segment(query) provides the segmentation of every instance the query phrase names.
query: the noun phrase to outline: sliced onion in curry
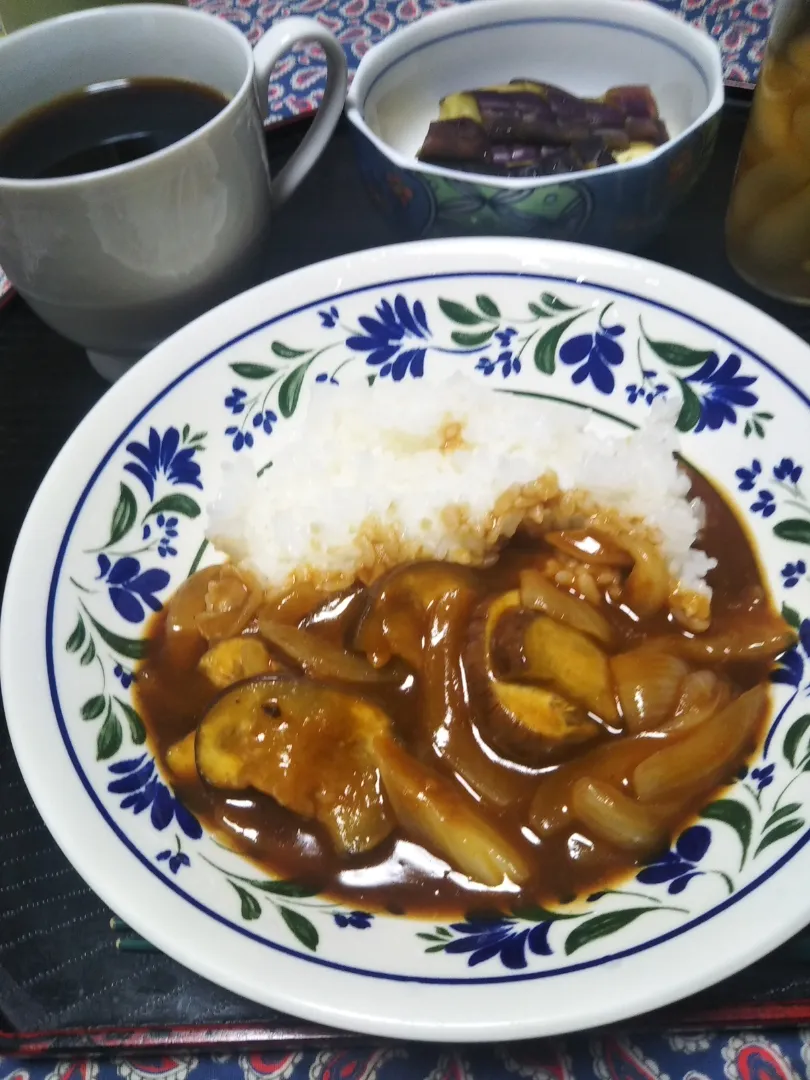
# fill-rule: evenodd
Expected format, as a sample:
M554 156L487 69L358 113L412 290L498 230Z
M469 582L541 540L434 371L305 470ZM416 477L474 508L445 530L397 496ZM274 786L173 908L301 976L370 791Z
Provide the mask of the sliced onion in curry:
M573 595L550 580L548 576L538 570L527 569L520 574L520 595L521 603L525 608L537 610L560 622L597 639L604 644L609 645L613 642L615 635L608 621L592 604Z
M633 565L633 557L613 540L596 529L568 529L546 533L544 537L547 543L569 557L592 565L623 569L630 569Z
M633 560L633 567L624 585L623 602L629 608L640 618L648 618L664 608L669 597L670 589L670 576L668 566L658 545L651 540L622 533L615 538L617 544L625 549Z
M365 651L375 666L387 655L399 656L416 670L421 670L431 633L441 640L448 630L434 627L431 632L429 625L433 619L436 604L442 602L446 611L445 620L468 613L473 597L470 572L458 565L428 561L395 568L376 582L371 591L371 600L357 630L355 644L358 649Z
M336 644L342 645L356 627L367 605L367 596L363 587L359 584L324 597L322 592L319 597L319 603L304 616L299 623L299 629L312 631Z
M219 573L214 575L209 582L205 596L204 609L196 618L196 626L209 643L239 634L248 624L262 601L263 593L257 582L243 571L238 571L232 566L225 564L219 568Z
M541 837L552 835L572 823L571 793L573 784L579 776L585 775L596 781L603 782L625 794L631 790L630 785L634 771L639 764L654 754L664 745L668 745L664 736L648 737L642 735L608 741L585 751L579 758L558 766L555 771L540 778L529 811L528 820L530 825Z
M731 687L727 679L710 670L698 670L688 674L682 682L679 699L672 718L661 726L663 730L679 733L684 733L712 716L729 703L732 695Z
M518 886L529 878L532 866L524 853L488 822L483 813L453 784L409 755L391 738L379 738L375 744L375 754L387 794L399 822L409 832L416 835L430 848L474 881L489 887L497 887L510 882Z
M476 795L494 807L505 809L529 800L534 790L535 782L532 776L508 768L509 762L498 763L492 760L478 744L472 730L471 722L452 723L448 730L448 737L439 755Z
M219 564L200 570L187 579L172 596L167 606L165 629L165 645L179 666L188 667L196 663L206 643L211 643L240 634L250 621L262 601L262 592L255 581L229 564Z
M320 607L324 602L324 594L313 585L308 583L302 583L282 592L265 598L259 611L260 615L277 623L296 626Z
M401 682L406 675L400 668L392 664L381 670L377 670L363 657L348 651L304 630L268 619L262 615L258 622L259 634L268 642L277 648L290 660L301 668L306 674L319 679L330 679L350 683L368 683Z
M673 717L680 698L682 687L689 671L686 663L677 656L667 651L642 646L636 649L615 655L610 660L610 667L621 708L625 728L632 733L658 727Z
M620 848L636 853L651 853L663 844L666 838L666 829L662 817L606 782L585 776L576 781L571 790L571 808L573 816L589 830L591 834Z
M419 675L420 724L413 727L416 741L450 766L476 794L500 807L507 806L523 793L524 799L530 796L530 786L520 774L508 772L491 760L478 744L473 733L466 671L462 655L474 595L470 585L469 571L444 564L426 563L392 571L374 588L374 596L357 633L356 644L378 659L388 654L403 658Z
M633 787L638 798L643 801L667 799L681 791L698 785L707 792L724 779L730 779L729 773L743 751L751 745L768 702L767 686L760 684L742 695L690 733L674 740L638 765L633 772Z
M675 648L680 655L691 661L702 664L721 664L740 661L764 661L773 659L795 644L797 635L781 616L764 607L757 607L752 611L729 614L714 620L711 631L689 637L683 636L676 638L668 647Z

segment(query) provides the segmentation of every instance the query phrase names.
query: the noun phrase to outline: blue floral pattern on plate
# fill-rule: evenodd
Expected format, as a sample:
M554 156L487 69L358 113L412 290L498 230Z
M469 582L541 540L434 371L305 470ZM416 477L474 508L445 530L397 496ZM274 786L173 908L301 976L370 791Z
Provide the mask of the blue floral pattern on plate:
M132 839L154 872L192 898L217 892L217 918L288 950L338 966L365 943L408 938L409 966L424 980L510 979L562 973L574 962L588 964L676 933L743 894L808 829L806 780L810 759L810 719L801 704L810 688L810 559L810 502L803 491L806 461L779 404L770 368L736 341L674 309L602 286L540 276L480 273L397 281L321 299L241 335L198 368L203 407L169 394L126 433L104 469L92 507L81 515L81 537L68 545L70 571L60 594L60 666L75 673L77 691L66 704L68 731L85 745L83 765L91 773L118 828ZM436 925L338 906L305 882L272 879L212 842L159 773L130 693L144 649L145 620L210 553L204 547L202 506L218 484L218 463L239 458L262 472L283 451L283 433L304 422L307 400L362 380L425 385L459 369L497 392L512 392L593 408L607 420L634 426L662 399L673 404L686 453L732 490L758 542L766 546L770 581L786 619L798 630L799 644L782 658L773 675L775 712L765 743L740 777L680 832L670 848L624 883L566 904L515 908L486 919L474 914Z
M388 378L395 382L423 378L427 364L442 364L447 356L468 358L472 367L487 379L497 372L505 379L521 373L525 362L549 377L562 365L574 387L587 382L601 396L610 397L625 369L637 380L624 386L628 403L650 406L660 397L680 396L682 405L677 425L682 432L716 431L744 416L744 435L763 438L770 414L758 408L757 375L743 369L741 357L731 352L722 361L717 353L647 336L640 317L633 329L635 342L625 336L627 328L612 313L613 301L598 310L570 303L570 299L545 290L523 310L504 311L488 294L478 293L470 304L442 295L430 319L421 298L409 302L401 292L383 296L369 312L359 314L353 325L343 322L338 305L317 312L318 321L304 347L277 340L272 341L273 366L256 363L233 363L232 372L247 383L231 385L222 402L228 419L224 430L235 452L254 448L253 432L270 434L294 413L307 372L313 367L315 383L339 385L338 374L351 365L365 364L367 379ZM770 516L767 493L761 512Z

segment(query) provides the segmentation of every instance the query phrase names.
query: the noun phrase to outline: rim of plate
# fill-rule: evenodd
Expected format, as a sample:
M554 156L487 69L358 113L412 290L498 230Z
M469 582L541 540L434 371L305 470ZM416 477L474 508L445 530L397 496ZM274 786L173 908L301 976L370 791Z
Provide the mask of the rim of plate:
M772 950L806 924L810 911L800 886L810 864L807 832L760 877L738 892L733 903L640 951L548 977L535 973L531 995L520 981L453 982L452 993L446 984L373 979L342 969L305 964L294 954L273 950L237 933L223 920L189 904L183 893L152 873L116 835L116 826L98 811L63 739L53 740L53 711L48 684L37 669L48 651L43 625L54 567L79 510L76 503L104 466L99 464L127 426L146 417L156 401L230 343L269 321L267 312L283 313L342 290L425 276L425 265L437 276L516 273L563 278L644 298L704 324L733 343L736 338L717 326L718 315L755 344L742 346L748 353L778 355L781 367L762 361L808 406L807 346L796 335L740 299L691 276L639 258L587 246L552 241L466 238L420 242L373 249L320 263L267 282L205 314L154 350L100 400L65 444L33 500L12 557L0 621L0 672L10 735L26 784L47 826L74 867L113 910L161 950L202 975L241 995L317 1022L376 1035L413 1039L484 1041L546 1036L609 1023L670 1003L726 977ZM266 957L272 956L272 979L266 978ZM44 564L36 548L48 549Z

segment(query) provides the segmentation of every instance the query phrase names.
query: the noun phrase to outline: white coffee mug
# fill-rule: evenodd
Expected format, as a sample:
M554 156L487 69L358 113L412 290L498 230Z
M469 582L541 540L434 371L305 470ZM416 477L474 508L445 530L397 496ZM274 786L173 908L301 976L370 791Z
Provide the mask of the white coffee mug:
M34 311L56 330L85 347L96 368L111 379L173 331L212 306L265 278L271 213L289 197L321 154L340 116L347 91L347 63L336 37L312 19L290 17L270 29L252 50L244 36L226 21L197 11L157 4L136 4L76 12L27 28L0 40L0 130L29 111L87 85L132 78L176 78L214 88L229 102L213 119L171 146L134 162L83 175L36 181L0 177L0 265ZM321 44L327 57L327 88L315 121L296 153L275 178L270 178L263 132L270 73L277 60L303 39Z

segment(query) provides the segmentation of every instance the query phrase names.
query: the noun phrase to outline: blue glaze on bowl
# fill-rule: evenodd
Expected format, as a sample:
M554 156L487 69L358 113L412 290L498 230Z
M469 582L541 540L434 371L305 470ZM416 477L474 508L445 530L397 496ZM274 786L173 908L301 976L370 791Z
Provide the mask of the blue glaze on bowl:
M628 12L628 0L568 0L561 16L559 0L489 0L448 10L398 32L365 57L347 102L360 172L371 198L403 238L499 234L573 240L628 250L642 246L660 232L672 210L683 200L706 168L715 145L723 94L719 58L708 37L656 9ZM543 35L571 41L571 73L556 74L556 81L577 92L594 94L618 83L649 82L675 135L645 159L559 178L486 178L421 163L412 155L444 93L522 74L544 79L549 64L554 79L553 59L532 61L526 47L541 28ZM499 57L488 71L473 63L466 74L465 57L494 33L501 35ZM587 60L593 69L586 77L576 67ZM583 55L577 57L576 42L585 41ZM413 95L413 115L409 117L409 96ZM648 53L657 50L653 69ZM503 41L509 44L505 61Z
M383 155L374 144L355 131L354 140L361 175L372 200L389 219L404 239L475 235L504 235L538 237L583 242L626 250L639 248L659 234L672 210L684 199L706 168L714 149L720 117L715 117L645 169L596 171L554 184L520 190L507 190L471 178L434 176L402 168Z

